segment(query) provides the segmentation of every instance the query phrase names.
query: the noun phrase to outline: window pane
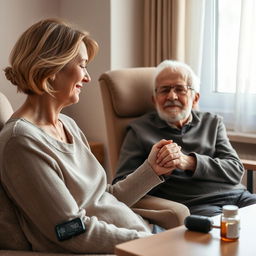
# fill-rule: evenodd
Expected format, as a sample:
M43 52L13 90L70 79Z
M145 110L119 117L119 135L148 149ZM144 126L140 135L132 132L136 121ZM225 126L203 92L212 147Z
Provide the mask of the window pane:
M215 2L218 3L217 14L217 43L217 79L216 88L217 92L231 93L235 93L236 89L236 71L238 51L240 20L241 0L221 0Z

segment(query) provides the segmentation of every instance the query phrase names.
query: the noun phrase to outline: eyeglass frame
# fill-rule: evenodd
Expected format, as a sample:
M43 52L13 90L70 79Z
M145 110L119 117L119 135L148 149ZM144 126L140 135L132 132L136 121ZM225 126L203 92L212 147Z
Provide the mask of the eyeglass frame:
M158 95L163 95L161 96L167 95L169 94L172 89L176 95L183 96L187 95L189 90L194 90L194 88L193 88L189 85L166 85L155 88L155 94ZM178 87L184 87L184 92L177 92L176 89ZM158 91L159 87L161 89L162 88L164 88L168 91L164 92L158 92Z

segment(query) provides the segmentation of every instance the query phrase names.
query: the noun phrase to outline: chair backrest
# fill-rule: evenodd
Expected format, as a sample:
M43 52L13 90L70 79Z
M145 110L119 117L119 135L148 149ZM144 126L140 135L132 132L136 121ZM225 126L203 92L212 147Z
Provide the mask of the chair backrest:
M120 150L126 131L127 125L133 120L148 112L153 110L154 106L152 100L153 80L155 68L153 67L146 67L144 68L131 68L109 71L102 74L99 79L104 109L107 132L108 140L108 148L110 160L111 175L114 176Z
M13 109L9 101L6 96L2 93L0 91L0 130L1 130L6 121L7 121L12 114L13 113Z

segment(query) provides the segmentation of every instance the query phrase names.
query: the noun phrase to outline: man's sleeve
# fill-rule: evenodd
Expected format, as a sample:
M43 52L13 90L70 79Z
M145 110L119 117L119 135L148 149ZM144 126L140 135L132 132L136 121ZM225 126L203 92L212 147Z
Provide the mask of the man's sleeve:
M221 118L219 118L218 121L217 133L215 146L215 153L213 157L207 156L209 155L198 154L194 152L190 154L195 156L197 161L197 166L195 171L193 177L194 178L219 182L225 183L236 184L240 183L243 173L244 169L242 164L236 152L232 146L227 136L226 129L223 122ZM210 133L208 136L212 136Z

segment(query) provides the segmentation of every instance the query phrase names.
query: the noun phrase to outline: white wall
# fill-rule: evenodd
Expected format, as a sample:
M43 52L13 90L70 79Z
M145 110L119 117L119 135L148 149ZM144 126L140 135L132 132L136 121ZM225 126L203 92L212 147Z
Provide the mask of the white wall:
M16 87L11 84L5 77L3 70L8 64L9 54L20 34L31 25L40 19L47 17L55 16L58 14L59 6L59 0L43 0L0 0L0 33L1 37L0 50L0 89L11 101L13 108L16 109L24 100L24 94L16 94Z
M65 18L74 23L79 25L83 29L89 31L92 37L98 42L100 49L98 54L94 60L88 65L88 71L90 74L92 80L90 84L81 91L79 103L68 108L65 112L74 118L80 127L85 133L87 138L90 140L103 142L105 147L105 153L107 156L107 140L102 102L98 82L98 78L102 72L110 69L110 0L78 0L74 1L66 0L61 0L60 16ZM108 167L108 157L104 166Z
M117 69L121 67L136 67L143 66L143 23L144 19L143 12L143 5L144 1L140 0L112 0L111 3L111 69Z
M60 17L78 25L81 28L89 31L91 35L99 44L100 48L99 53L93 62L89 64L88 70L92 79L91 83L80 93L80 103L67 108L64 112L73 117L84 132L89 140L94 140L104 143L106 156L105 168L108 169L108 157L107 146L108 142L106 132L103 108L98 81L99 75L108 70L126 67L138 66L142 65L142 53L143 0L132 0L0 0L0 33L1 37L0 52L0 66L1 70L8 65L8 57L12 47L20 34L27 28L35 22L43 18L50 17ZM21 94L16 94L16 87L13 86L6 80L3 71L0 74L0 90L8 96L15 110L22 103L25 97Z

